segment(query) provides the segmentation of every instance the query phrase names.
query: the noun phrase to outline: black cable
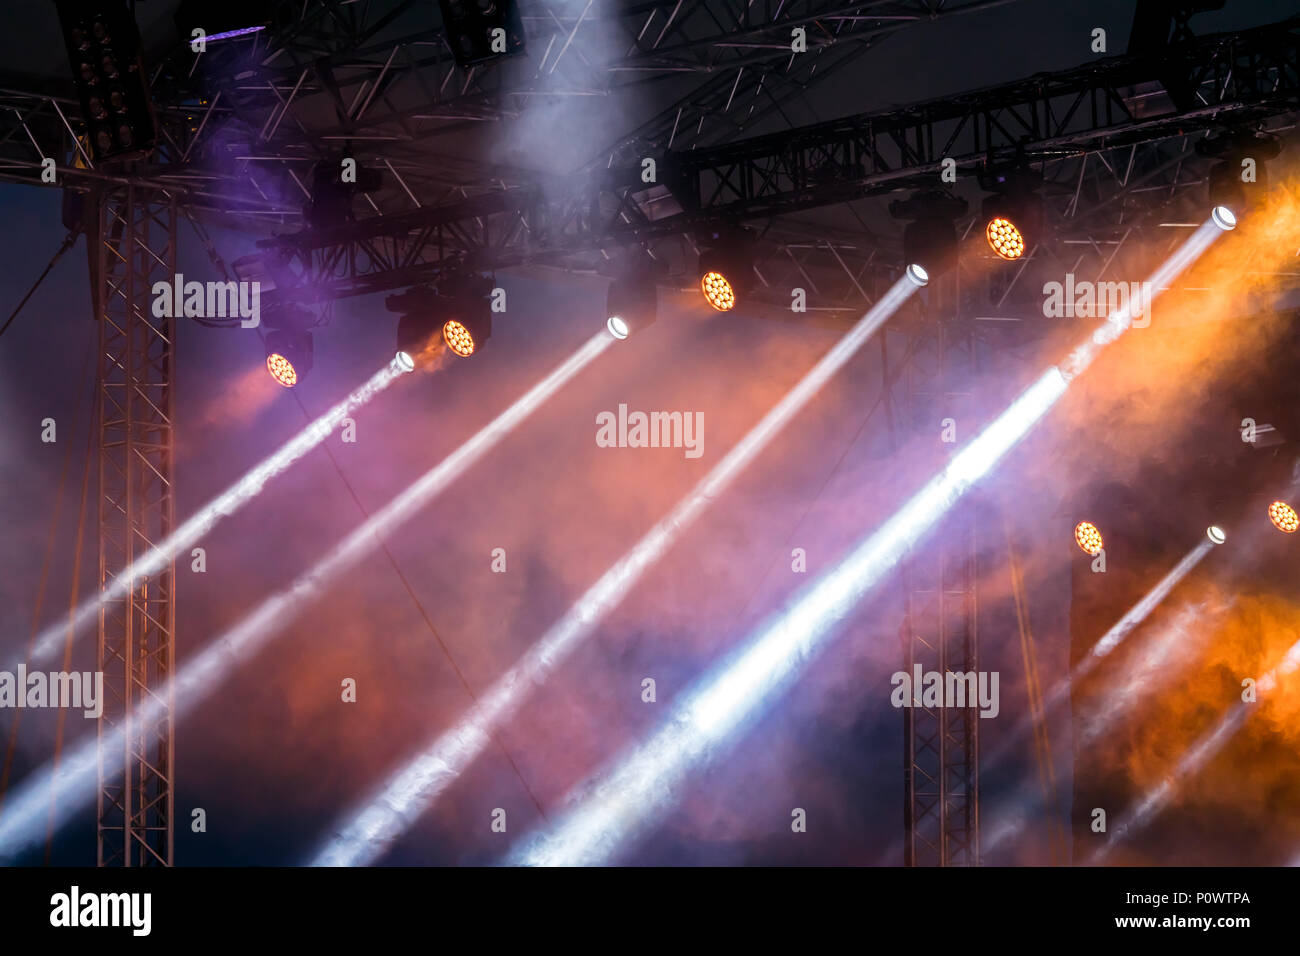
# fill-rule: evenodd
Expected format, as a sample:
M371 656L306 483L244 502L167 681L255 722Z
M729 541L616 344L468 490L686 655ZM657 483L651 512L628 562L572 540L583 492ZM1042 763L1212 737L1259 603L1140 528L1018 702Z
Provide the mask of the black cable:
M69 233L56 253L34 284L8 318L0 329L0 336L9 327L30 298L37 290L45 278L66 251L74 245L79 234L78 230L74 230Z
M457 664L449 648L441 636L387 544L376 533L376 541L383 552L469 698L476 706L480 701L464 674ZM529 786L513 757L494 731L489 730L488 734L501 751L543 820L550 822L538 799ZM321 444L345 488L364 518L368 521L371 516L362 503L327 443ZM298 393L294 390L293 397L306 418L312 420Z

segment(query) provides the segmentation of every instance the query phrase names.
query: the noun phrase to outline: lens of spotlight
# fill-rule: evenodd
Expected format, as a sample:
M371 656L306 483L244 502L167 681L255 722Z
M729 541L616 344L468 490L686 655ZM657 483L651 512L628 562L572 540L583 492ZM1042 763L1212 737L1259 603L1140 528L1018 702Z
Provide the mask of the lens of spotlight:
M607 321L607 328L609 332L614 338L622 340L627 338L629 333L629 329L624 319L616 315L610 315Z
M298 378L295 368L289 360L279 353L272 353L266 360L268 370L274 379L283 387L292 387L296 385Z
M906 276L912 283L919 287L923 287L928 283L929 279L928 273L923 267L918 264L913 263L908 266L906 270Z
M408 372L413 371L415 364L413 357L406 351L398 351L395 356L395 360L399 369L404 372Z
M443 336L446 343L453 352L462 357L468 357L474 353L476 345L474 338L466 326L456 320L448 320L443 327Z
M1226 206L1216 206L1212 212L1211 218L1216 226L1225 231L1233 230L1237 222L1235 214Z
M1211 542L1217 545L1223 543L1226 539L1226 534L1223 529L1216 525L1211 525L1207 530L1207 536Z
M1084 521L1077 524L1074 532L1076 543L1085 553L1095 556L1103 549L1103 539L1098 529L1091 523Z
M1023 255L1025 247L1023 236L1014 224L1008 219L1001 217L990 219L986 228L986 237L991 247L998 256L1006 260L1014 260L1019 258Z
M715 310L723 312L731 310L736 305L736 298L732 285L722 274L715 271L706 272L701 281L701 288L706 300Z
M1278 529L1286 533L1295 533L1300 526L1300 518L1294 508L1285 502L1279 500L1274 502L1269 506L1268 513L1271 521Z

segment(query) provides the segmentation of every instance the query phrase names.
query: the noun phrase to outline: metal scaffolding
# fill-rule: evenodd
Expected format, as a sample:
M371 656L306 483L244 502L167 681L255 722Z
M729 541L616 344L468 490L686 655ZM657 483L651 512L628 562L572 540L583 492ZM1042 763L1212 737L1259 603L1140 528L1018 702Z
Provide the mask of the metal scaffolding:
M913 684L913 706L903 708L903 772L904 864L908 866L979 865L979 762L978 705L972 700L963 708L924 704L921 685ZM918 666L924 674L978 671L978 580L976 508L968 506L946 515L941 533L907 561L904 570L906 602L902 636L905 671L910 677ZM942 430L951 419L952 427L969 428L973 417L964 406L979 363L980 339L972 322L962 320L960 269L937 280L927 310L935 324L934 334L919 339L907 367L906 386L912 436L934 436L936 465L953 446L942 440Z
M149 292L156 281L172 282L176 271L177 205L162 192L129 186L93 193L92 285L99 328L99 582L103 594L124 578L130 583L121 596L100 605L97 663L104 676L104 708L99 724L99 787L97 813L97 861L99 865L171 865L173 850L173 718L171 677L175 648L174 562L154 574L135 575L134 560L168 537L174 525L174 319L154 316ZM110 745L121 730L120 751Z

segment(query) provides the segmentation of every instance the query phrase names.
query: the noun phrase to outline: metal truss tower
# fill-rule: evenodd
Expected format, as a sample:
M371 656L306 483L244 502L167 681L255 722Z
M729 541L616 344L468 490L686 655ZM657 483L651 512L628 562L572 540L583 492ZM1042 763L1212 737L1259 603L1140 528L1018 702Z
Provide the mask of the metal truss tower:
M173 718L171 678L175 648L174 563L151 575L135 575L134 560L170 534L174 523L174 426L175 319L154 317L150 290L156 281L171 281L176 272L177 206L163 191L137 186L105 188L89 196L91 285L100 329L98 366L99 440L98 542L101 593L125 577L130 583L123 596L101 605L98 636L98 665L104 676L104 708L99 723L99 787L97 813L97 863L102 866L171 865L173 850ZM121 745L109 745L118 729L123 730Z
M953 708L923 706L920 687L915 687L913 707L903 708L904 864L908 866L958 866L979 864L978 707ZM923 673L973 672L978 669L978 570L975 508L969 504L947 515L938 534L911 556L904 569L906 604L902 636L905 671L911 676L918 664ZM934 334L918 338L905 375L912 436L935 437L935 465L939 467L956 445L939 441L946 418L969 431L974 417L963 401L978 369L979 340L971 324L959 321L960 269L935 282L928 310L937 327Z

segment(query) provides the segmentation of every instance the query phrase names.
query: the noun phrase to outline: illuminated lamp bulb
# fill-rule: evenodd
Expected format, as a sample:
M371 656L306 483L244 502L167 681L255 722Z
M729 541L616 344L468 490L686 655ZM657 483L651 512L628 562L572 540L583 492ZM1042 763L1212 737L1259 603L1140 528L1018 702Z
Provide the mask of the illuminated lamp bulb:
M1084 521L1077 524L1074 532L1076 543L1086 553L1094 556L1100 553L1103 547L1102 535L1095 525Z

